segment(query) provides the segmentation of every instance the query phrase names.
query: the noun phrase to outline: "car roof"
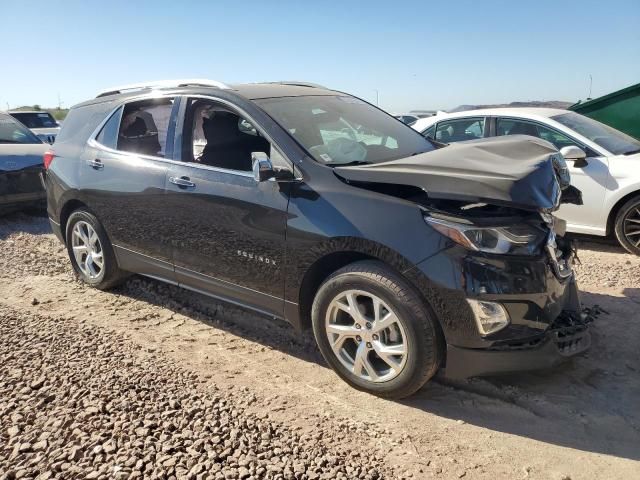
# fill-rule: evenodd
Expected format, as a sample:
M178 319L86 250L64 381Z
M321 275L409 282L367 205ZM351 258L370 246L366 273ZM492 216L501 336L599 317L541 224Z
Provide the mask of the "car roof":
M548 118L565 113L571 113L567 110L551 108L533 107L513 107L509 108L489 108L446 113L439 113L433 116L420 119L413 126L417 129L421 130L427 128L441 120L457 118L461 118L479 116L513 116L533 119Z
M80 103L71 108L82 107L101 103L125 100L131 98L143 96L152 92L168 93L178 95L210 95L221 92L231 93L249 100L286 97L313 96L323 96L346 95L342 92L336 91L319 85L307 82L274 82L252 83L225 85L221 87L197 84L192 85L166 86L157 87L151 84L147 88L126 89L122 87L116 87L123 89L104 90L96 97Z
M339 92L320 86L312 86L312 84L270 83L250 83L244 84L231 85L232 89L242 96L251 100L266 98L291 97L303 96L334 95Z

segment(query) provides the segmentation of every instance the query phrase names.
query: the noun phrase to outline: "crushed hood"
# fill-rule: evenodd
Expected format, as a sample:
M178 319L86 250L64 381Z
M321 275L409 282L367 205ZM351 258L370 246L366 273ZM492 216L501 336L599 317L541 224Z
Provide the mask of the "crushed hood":
M549 142L529 136L513 135L452 144L434 151L381 163L356 166L334 167L335 174L349 181L408 185L422 188L430 198L488 203L530 210L551 211L559 206L561 194L558 173L564 186L568 185L568 174L564 160Z

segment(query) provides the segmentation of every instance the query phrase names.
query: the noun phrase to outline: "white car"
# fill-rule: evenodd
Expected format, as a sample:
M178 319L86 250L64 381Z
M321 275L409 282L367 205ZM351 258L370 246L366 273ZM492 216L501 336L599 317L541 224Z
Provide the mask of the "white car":
M42 141L50 144L54 143L56 137L60 130L60 125L50 113L45 111L21 111L17 110L7 112L23 124L39 137Z
M606 125L584 116L567 110L542 108L493 108L436 115L418 120L412 127L427 136L443 143L449 143L502 135L521 134L534 136L551 142L564 155L571 173L571 183L582 192L584 206L564 204L557 215L567 221L567 230L576 233L604 236L614 233L623 247L632 253L640 255L640 141Z

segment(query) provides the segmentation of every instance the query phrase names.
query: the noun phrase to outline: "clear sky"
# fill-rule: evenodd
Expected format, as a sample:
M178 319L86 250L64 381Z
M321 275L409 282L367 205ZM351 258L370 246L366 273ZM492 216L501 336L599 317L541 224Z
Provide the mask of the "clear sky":
M3 40L0 61L0 108L28 105L56 106L59 95L64 107L94 96L97 91L108 86L165 78L210 78L231 83L284 80L307 80L345 91L375 102L377 89L380 106L394 112L412 109L452 108L460 104L494 103L521 100L577 100L588 96L589 74L593 75L593 98L640 81L640 0L430 1L252 1L124 1L0 0L0 31Z

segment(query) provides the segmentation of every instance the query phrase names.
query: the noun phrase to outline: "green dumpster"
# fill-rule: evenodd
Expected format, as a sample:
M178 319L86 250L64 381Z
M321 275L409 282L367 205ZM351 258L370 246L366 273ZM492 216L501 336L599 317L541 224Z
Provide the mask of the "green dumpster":
M598 98L577 103L569 107L569 109L615 128L635 138L640 140L640 83Z

